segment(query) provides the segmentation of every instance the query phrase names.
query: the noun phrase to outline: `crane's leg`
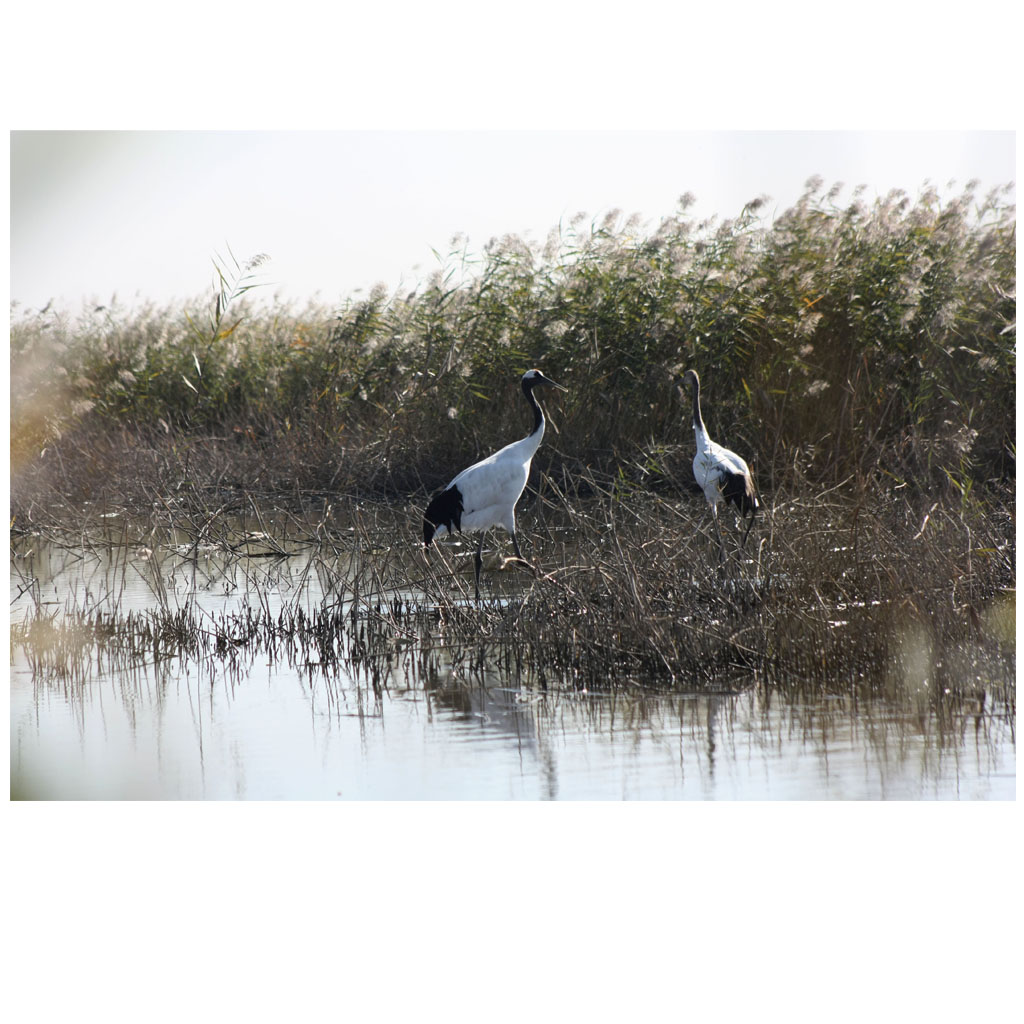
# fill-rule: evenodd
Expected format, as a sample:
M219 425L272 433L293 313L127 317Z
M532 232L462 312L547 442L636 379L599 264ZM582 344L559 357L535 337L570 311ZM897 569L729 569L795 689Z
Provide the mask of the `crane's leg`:
M745 549L745 544L750 531L754 523L754 520L756 516L756 510L752 511L752 512L741 542L741 549Z
M516 556L522 561L526 561L523 557L517 539L516 533L513 530L510 535Z
M724 540L718 515L717 507L717 503L712 506L712 513L717 532L719 542L720 552L719 561L721 565L725 558Z
M479 589L482 563L482 551L484 536L484 532L481 531L480 536L475 554L474 562L475 568L475 599L478 603L480 599Z

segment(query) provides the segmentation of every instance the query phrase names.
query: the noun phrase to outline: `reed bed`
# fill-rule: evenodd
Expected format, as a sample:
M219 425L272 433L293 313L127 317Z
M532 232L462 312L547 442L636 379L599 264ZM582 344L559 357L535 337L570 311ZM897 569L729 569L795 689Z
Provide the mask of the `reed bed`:
M65 688L86 687L98 673L205 662L241 686L254 658L296 668L313 684L325 684L335 700L350 685L378 695L389 687L472 686L497 679L511 688L552 692L613 692L621 689L729 693L752 687L793 697L828 694L851 701L889 700L900 707L1011 716L1015 710L1015 666L1013 524L1009 517L915 509L907 499L857 506L826 493L812 500L776 496L741 553L733 530L722 565L702 498L695 494L654 494L591 475L585 482L588 498L567 494L546 474L521 511L524 546L533 568L504 562L506 539L496 531L485 555L483 600L472 601L472 543L455 539L425 553L418 544L419 507L367 502L303 516L287 510L261 516L192 518L193 543L179 522L158 548L153 579L181 578L179 588L153 586L151 608L124 611L111 593L127 566L119 561L90 601L77 601L57 614L40 602L13 627L12 643L23 646L34 673ZM227 581L245 596L219 612L197 598ZM130 531L154 541L161 530L136 523ZM92 544L109 544L109 536L93 535Z
M199 495L354 495L395 500L436 489L459 466L523 429L516 380L534 364L571 390L548 407L551 425L544 466L553 472L613 474L639 463L656 476L663 452L688 440L686 405L674 381L687 366L703 374L708 425L750 460L763 489L814 492L851 479L859 488L900 486L940 494L984 487L1015 475L1015 210L1002 188L980 197L971 183L946 202L927 186L916 197L894 192L871 203L813 178L799 202L769 223L760 198L729 220L695 223L687 196L655 226L613 213L599 222L576 216L539 245L508 235L475 252L456 238L435 274L400 294L383 287L333 305L260 304L259 284L272 283L272 265L262 257L218 267L218 288L181 309L106 303L82 312L15 310L12 315L12 512L17 522L37 520L84 502L151 504Z

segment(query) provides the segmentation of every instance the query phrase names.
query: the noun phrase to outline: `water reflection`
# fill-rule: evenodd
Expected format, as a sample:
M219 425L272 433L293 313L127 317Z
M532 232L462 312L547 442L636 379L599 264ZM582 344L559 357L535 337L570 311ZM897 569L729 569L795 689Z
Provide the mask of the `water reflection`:
M427 798L548 799L1013 797L1014 752L1011 726L991 719L958 736L927 729L883 710L855 714L841 702L807 707L770 700L756 690L732 696L523 694L500 687L468 688L448 681L421 690L390 688L378 693L352 686L312 686L296 674L253 665L241 681L209 666L202 671L168 662L128 677L99 677L87 692L70 693L32 684L30 671L16 659L12 676L12 777L35 795L79 797Z
M60 668L14 642L11 657L11 795L30 798L103 799L823 799L1012 799L1015 795L1015 736L1013 711L987 702L985 688L944 698L934 684L936 654L920 645L898 654L881 693L868 701L856 687L846 696L741 681L734 692L658 693L634 686L587 694L570 688L525 686L495 652L452 652L439 645L424 652L411 627L394 634L387 652L375 654L366 624L353 620L351 650L302 648L285 635L250 644L242 634L221 649L152 646L145 658L86 644ZM197 605L207 616L322 609L336 581L336 567L308 555L261 559L225 557L224 552L165 548L142 558L115 547L86 552L40 544L15 557L10 581L13 623L43 607L58 619L69 608L130 612ZM964 650L953 670L980 674L997 669Z

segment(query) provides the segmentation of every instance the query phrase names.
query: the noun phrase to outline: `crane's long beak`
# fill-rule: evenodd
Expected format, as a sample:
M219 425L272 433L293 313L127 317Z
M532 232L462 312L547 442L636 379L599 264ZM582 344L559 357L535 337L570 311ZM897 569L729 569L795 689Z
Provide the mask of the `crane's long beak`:
M550 385L564 392L568 391L568 388L555 382L549 378L545 377L543 379L543 383Z

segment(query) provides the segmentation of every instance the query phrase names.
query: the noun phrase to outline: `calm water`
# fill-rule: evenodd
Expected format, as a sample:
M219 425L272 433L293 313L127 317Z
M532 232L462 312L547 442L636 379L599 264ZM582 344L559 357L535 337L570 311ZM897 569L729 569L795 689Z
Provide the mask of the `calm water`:
M510 687L498 672L485 669L467 681L448 670L425 681L405 670L399 653L382 687L338 668L327 676L316 667L262 654L235 659L171 657L120 669L97 655L74 683L33 667L23 646L11 644L11 776L15 796L73 799L439 799L536 800L719 799L1014 799L1015 741L1012 723L982 711L942 725L930 710L828 697L795 704L760 686L725 695L544 693ZM59 617L66 608L117 606L121 612L183 603L191 595L211 614L246 606L276 609L285 601L320 602L323 593L307 554L277 563L201 559L189 569L156 564L146 551L112 549L97 555L39 544L12 559L11 623L28 614L36 601Z

